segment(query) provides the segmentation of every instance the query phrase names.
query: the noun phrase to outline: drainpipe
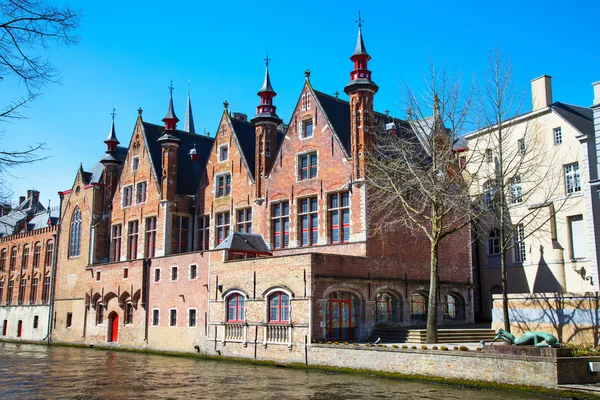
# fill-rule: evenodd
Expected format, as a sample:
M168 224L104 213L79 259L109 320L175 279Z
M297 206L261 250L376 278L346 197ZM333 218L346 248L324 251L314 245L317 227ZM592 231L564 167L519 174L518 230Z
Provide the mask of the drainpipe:
M52 261L50 294L49 298L48 313L47 336L47 345L50 346L51 342L51 336L53 328L53 321L52 316L54 309L54 303L56 280L56 269L58 254L60 233L62 225L62 207L63 199L64 195L60 194L59 214L58 227L57 232L53 235L54 239L54 252Z

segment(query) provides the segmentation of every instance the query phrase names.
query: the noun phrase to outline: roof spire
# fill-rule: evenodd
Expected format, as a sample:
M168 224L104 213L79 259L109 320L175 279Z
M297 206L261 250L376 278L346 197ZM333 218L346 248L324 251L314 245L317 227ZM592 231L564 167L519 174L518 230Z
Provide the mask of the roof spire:
M188 94L186 108L186 113L184 125L184 131L194 134L195 134L195 130L193 118L191 102L190 89L190 80L188 80Z
M113 107L111 114L112 120L111 126L108 137L107 138L104 142L107 146L107 151L111 152L116 150L117 145L120 144L116 136L115 127L115 123L116 109Z
M271 84L268 66L271 60L269 57L267 52L264 60L266 68L265 73L264 81L262 86L258 93L257 93L260 98L260 105L256 109L256 114L257 116L261 115L267 117L273 117L278 120L276 113L276 106L273 105L273 99L277 94L274 90Z
M270 80L269 70L268 68L270 60L269 55L268 57L268 52L267 50L266 57L265 59L264 59L266 67L265 75L263 84L260 90L259 91L259 96L264 92L270 92L275 93L274 89L272 87Z
M353 56L360 55L364 55L368 56L368 54L365 47L362 35L362 24L364 21L362 20L360 10L358 12L358 20L356 21L358 25L358 34L357 43L354 51Z
M350 73L350 81L344 90L347 94L356 89L360 86L377 92L377 87L371 79L372 74L368 67L368 62L371 58L366 49L362 34L362 26L364 22L359 10L357 22L358 28L358 35L355 49L350 59L354 64L354 68Z
M166 116L162 120L165 124L165 130L176 130L176 125L179 120L174 112L173 101L172 95L174 88L171 81L169 88L170 95L168 108Z

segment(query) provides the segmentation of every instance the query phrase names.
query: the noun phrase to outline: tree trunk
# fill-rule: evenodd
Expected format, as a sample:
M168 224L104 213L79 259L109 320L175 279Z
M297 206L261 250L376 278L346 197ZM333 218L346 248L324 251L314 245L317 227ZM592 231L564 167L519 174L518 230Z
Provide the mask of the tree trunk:
M504 246L505 245L501 244L502 247L501 252L501 274L502 296L503 315L504 325L504 330L510 333L510 325L508 305L507 284L507 276L505 256L506 256Z
M437 317L438 277L438 240L431 241L430 252L430 280L429 297L427 307L427 331L426 342L429 344L437 343L438 338L437 323Z

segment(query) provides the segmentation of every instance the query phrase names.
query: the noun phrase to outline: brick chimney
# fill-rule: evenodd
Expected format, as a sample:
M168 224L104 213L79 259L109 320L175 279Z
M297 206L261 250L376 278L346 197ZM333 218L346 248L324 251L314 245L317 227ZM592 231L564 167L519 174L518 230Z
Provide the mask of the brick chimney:
M532 101L532 111L536 111L547 107L552 104L552 92L551 77L547 75L544 75L531 81Z

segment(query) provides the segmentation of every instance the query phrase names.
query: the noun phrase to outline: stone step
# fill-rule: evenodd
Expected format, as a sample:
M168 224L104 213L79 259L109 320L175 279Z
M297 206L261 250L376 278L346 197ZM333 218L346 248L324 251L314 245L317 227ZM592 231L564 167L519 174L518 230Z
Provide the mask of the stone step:
M368 337L368 342L374 342L379 338L381 343L414 343L418 344L426 342L426 329L387 328L376 328ZM496 334L492 329L473 328L475 329L461 328L463 329L438 329L438 343L461 343L478 342L482 341L489 342L493 340Z

